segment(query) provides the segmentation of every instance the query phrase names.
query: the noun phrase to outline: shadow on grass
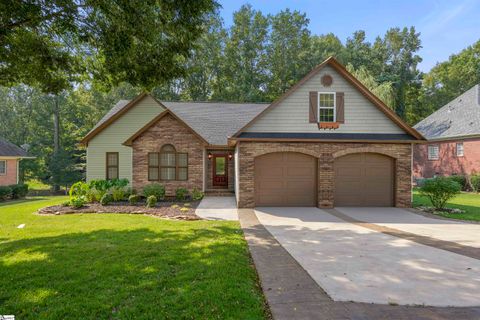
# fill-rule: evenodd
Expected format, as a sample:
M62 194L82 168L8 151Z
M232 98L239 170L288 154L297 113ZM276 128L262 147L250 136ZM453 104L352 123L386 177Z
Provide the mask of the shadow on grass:
M160 230L140 229L120 231L107 230L19 240L0 244L0 309L3 314L13 314L22 319L103 319L216 318L220 319L229 318L260 319L264 318L263 299L256 284L255 273L250 263L247 248L238 229L233 227L221 226L207 228L187 227L183 224L179 229Z
M446 207L451 208L457 208L465 211L465 213L458 214L458 213L451 214L449 213L441 213L440 215L444 217L460 220L480 221L480 206L472 205L458 204L458 201L462 201L456 199L454 203L450 202L447 203ZM414 197L413 207L424 206L432 206L431 202L427 197L416 194Z
M29 197L22 199L10 200L2 202L0 202L0 207L4 206L20 204L23 203L36 201L41 200L45 200L48 198L40 197Z

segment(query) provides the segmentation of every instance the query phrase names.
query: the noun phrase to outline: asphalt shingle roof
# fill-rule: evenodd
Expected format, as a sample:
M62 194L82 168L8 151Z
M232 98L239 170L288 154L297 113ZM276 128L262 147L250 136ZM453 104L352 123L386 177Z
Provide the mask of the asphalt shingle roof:
M473 87L438 110L414 126L414 128L424 135L428 139L444 139L463 136L476 135L480 135L480 83Z
M0 138L0 156L22 157L28 157L28 156L27 152L23 149L14 144L7 141L2 138Z
M238 131L257 115L266 108L270 104L250 103L205 102L178 102L162 101L161 103L187 124L201 136L211 145L227 145L228 138ZM115 105L94 127L91 132L100 126L117 113L121 111L131 100L119 100Z

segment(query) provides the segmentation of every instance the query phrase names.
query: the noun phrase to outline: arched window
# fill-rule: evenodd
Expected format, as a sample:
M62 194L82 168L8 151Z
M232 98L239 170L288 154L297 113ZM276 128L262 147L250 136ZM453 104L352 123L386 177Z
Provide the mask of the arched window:
M176 150L174 146L170 144L166 144L160 149L160 153L148 153L148 180L188 180L188 154L176 152Z

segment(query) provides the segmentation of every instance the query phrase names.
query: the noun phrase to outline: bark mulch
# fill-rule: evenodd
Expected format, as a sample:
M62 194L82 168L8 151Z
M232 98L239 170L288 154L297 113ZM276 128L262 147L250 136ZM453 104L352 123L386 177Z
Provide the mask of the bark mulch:
M43 215L52 215L94 213L108 213L131 214L144 214L160 218L164 218L182 220L198 220L202 219L195 214L195 209L198 205L200 201L192 201L190 202L159 202L155 207L149 208L145 206L145 203L140 203L136 205L131 205L127 202L119 202L104 206L99 203L90 203L78 209L68 206L59 205L51 206L39 209L37 213Z

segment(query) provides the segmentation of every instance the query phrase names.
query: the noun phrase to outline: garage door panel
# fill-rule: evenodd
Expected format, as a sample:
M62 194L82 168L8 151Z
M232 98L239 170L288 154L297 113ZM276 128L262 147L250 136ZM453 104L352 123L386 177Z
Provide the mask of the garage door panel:
M389 157L377 154L361 153L357 154L353 154L336 159L335 164L335 183L334 206L393 206L393 189L394 185L393 172L393 160Z
M298 153L274 153L255 158L255 202L257 206L316 206L316 159L310 156Z

